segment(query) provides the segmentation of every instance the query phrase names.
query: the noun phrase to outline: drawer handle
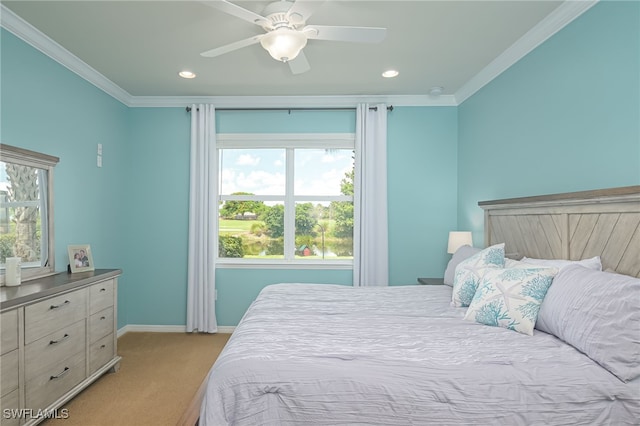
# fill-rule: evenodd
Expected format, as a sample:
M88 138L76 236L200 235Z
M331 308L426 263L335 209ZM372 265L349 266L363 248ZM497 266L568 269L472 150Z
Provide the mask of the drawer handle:
M50 306L50 310L52 310L60 308L65 306L71 303L69 300L65 300L65 302L59 305L52 305Z
M98 291L102 292L106 291L106 288L102 288Z
M50 376L50 380L52 380L57 379L62 377L70 371L70 369L69 367L65 367L63 371L57 375L54 375Z
M64 341L70 337L71 336L65 333L63 337L61 339L57 340L51 340L49 344L52 345L60 343Z

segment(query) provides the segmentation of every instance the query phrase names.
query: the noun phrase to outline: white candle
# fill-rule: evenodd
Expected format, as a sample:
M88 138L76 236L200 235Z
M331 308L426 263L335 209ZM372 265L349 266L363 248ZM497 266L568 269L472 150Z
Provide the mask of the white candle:
M21 258L17 257L7 257L5 265L5 282L6 286L17 286L21 284Z

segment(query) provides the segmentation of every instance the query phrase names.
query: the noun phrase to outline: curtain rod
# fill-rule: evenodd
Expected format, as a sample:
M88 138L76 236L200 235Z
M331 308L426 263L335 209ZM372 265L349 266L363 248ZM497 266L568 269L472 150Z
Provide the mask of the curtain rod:
M320 107L316 107L314 108L224 108L216 109L216 111L287 111L291 114L291 111L345 111L354 110L357 108L343 107L330 108ZM388 111L393 111L394 106L390 105L386 107ZM190 112L192 108L189 106L187 106L185 111ZM377 107L369 107L369 109L377 111Z

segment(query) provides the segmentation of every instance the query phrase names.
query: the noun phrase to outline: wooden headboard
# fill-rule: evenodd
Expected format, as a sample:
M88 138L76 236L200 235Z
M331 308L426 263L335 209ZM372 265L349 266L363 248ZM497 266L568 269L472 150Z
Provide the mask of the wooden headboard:
M504 242L507 256L518 259L524 256L534 258L578 260L600 255L605 270L613 270L622 274L640 277L640 185L600 190L577 192L479 202L478 205L485 210L485 247Z

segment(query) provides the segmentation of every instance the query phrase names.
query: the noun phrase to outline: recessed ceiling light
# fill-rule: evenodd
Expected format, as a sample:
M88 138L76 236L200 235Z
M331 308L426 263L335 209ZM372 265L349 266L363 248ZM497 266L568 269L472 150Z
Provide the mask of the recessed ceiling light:
M398 74L399 76L399 72L395 70L387 70L382 73L382 76L386 78L392 78L397 76Z
M196 74L190 71L182 71L178 73L180 77L188 79L191 79L196 77Z

